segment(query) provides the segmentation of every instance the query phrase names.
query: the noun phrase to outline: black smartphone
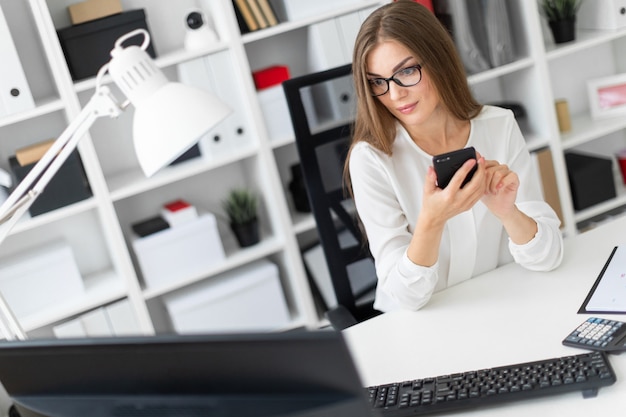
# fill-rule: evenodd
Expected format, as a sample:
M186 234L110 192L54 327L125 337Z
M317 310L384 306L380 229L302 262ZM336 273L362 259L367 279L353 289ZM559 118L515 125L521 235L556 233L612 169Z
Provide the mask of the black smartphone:
M457 170L462 166L464 162L470 159L476 159L476 153L474 147L469 147L434 156L433 159L433 166L437 176L437 184L439 188L445 188L448 184ZM468 182L469 182L477 169L477 165L475 165L462 183L461 188Z

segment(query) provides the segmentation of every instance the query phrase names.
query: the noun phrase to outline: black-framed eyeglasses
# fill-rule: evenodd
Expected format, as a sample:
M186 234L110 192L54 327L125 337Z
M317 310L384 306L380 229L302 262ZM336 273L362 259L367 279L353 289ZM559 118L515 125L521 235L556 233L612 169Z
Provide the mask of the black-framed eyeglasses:
M418 64L397 70L390 78L373 78L368 80L372 96L380 96L386 94L389 89L389 82L393 81L398 85L402 87L410 87L419 83L422 77L421 66L422 65Z

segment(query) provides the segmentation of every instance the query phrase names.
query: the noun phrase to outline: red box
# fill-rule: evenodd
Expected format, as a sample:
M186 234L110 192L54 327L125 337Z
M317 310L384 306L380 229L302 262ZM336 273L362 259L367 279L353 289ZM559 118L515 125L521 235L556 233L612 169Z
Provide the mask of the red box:
M290 78L289 71L288 67L283 65L277 65L255 71L252 73L255 85L257 90L260 90L277 85Z
M426 7L432 12L434 13L434 9L433 2L432 0L412 0L415 2L421 4ZM398 1L396 0L395 0L393 1Z

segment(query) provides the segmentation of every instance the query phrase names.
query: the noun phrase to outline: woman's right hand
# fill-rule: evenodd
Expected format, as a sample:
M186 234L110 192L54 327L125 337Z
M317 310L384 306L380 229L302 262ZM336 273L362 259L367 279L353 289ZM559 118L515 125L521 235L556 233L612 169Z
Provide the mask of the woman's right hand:
M423 205L420 216L428 216L433 221L442 225L449 219L459 214L472 208L484 195L486 188L485 160L481 155L476 159L471 159L465 162L457 171L454 175L446 188L440 189L436 184L436 174L433 168L429 166L424 187ZM476 163L478 167L471 180L461 188L463 182Z

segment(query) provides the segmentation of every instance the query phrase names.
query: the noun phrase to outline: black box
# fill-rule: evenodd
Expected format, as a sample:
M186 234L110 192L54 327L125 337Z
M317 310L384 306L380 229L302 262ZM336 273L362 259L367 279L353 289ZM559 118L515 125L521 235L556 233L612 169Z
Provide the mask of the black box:
M45 213L88 198L92 196L91 190L85 174L83 165L78 153L75 149L63 164L59 170L52 178L43 192L33 203L29 208L30 216L34 216ZM9 158L10 167L16 179L16 184L22 181L35 164L21 166L14 155Z
M61 29L57 32L72 78L78 80L95 76L101 67L111 60L110 53L118 38L133 30L141 28L148 30L144 9L137 9L128 11ZM139 35L128 40L124 45L141 45L144 39ZM146 51L153 59L157 56L151 41Z
M565 154L565 157L573 202L575 210L581 210L602 202L616 197L616 191L611 159L584 154L570 152Z

